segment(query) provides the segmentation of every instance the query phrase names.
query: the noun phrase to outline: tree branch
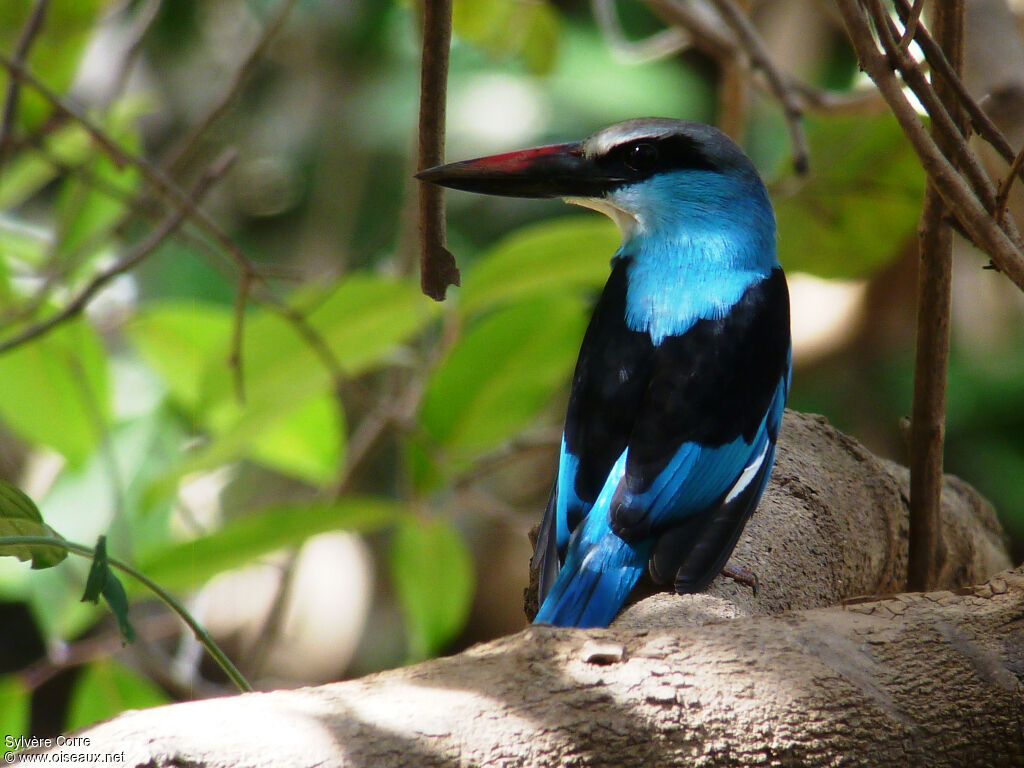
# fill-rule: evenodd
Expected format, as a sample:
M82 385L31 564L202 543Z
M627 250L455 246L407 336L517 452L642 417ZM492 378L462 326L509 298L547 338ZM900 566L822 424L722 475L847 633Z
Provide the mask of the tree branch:
M926 188L919 233L920 255L918 267L917 334L915 348L914 388L910 443L910 469L911 475L908 589L921 592L931 587L939 570L941 557L939 532L945 427L947 373L950 342L953 237L946 219L947 208L936 188L930 184ZM932 20L943 55L957 75L962 69L964 0L950 0L934 8ZM949 114L951 126L957 131L951 139L939 129L937 120L931 125L935 142L947 157L952 156L953 143L963 144L964 116L957 102L957 95L947 82L935 82L935 96ZM908 24L907 34L913 34Z
M558 630L538 626L445 659L323 687L232 697L127 713L84 731L91 751L122 751L127 766L410 766L545 766L584 763L590 766L835 766L924 765L943 767L1011 764L1024 755L1024 736L1017 719L1024 702L1024 571L1007 572L976 589L862 600L845 607L815 608L858 595L897 588L906 577L906 470L875 458L855 441L835 431L821 418L787 412L779 442L778 466L760 509L748 525L733 561L752 567L761 578L761 594L719 578L707 593L681 597L663 593L639 602L622 614L610 630ZM1009 564L990 507L959 480L946 478L942 532L951 549L940 580L951 587L986 578Z

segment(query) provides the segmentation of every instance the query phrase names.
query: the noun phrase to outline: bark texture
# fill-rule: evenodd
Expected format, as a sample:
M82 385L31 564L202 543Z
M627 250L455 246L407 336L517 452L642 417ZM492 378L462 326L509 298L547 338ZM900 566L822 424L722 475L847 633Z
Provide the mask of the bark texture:
M127 714L85 730L90 752L123 751L127 766L374 766L883 766L1024 766L1024 570L1006 570L979 587L858 600L844 606L824 607L854 595L899 591L906 577L907 471L879 459L817 417L786 416L774 480L733 561L757 571L762 587L755 598L749 588L719 579L704 596L656 595L629 608L608 631L532 628L453 656L344 683L181 704ZM990 507L968 486L950 477L943 492L944 586L982 581L1009 563Z

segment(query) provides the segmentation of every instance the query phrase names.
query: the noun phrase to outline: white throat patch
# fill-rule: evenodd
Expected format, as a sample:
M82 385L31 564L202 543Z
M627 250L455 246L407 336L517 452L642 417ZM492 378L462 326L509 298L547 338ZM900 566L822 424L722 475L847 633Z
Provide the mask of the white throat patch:
M621 233L623 242L629 240L640 224L635 215L617 206L606 198L578 197L566 197L564 202L597 211L609 217L617 226Z

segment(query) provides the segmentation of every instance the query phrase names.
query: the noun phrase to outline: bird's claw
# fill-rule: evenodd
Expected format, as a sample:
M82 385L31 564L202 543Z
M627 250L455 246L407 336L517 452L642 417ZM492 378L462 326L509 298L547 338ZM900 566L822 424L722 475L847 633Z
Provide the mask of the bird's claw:
M721 574L739 583L750 587L755 597L759 594L759 581L757 575L751 570L744 566L733 567L728 564L722 568Z

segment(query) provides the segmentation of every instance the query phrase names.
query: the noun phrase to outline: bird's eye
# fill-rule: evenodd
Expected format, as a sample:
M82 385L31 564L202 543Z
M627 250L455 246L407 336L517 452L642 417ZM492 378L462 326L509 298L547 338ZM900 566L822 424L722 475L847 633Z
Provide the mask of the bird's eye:
M624 161L627 167L634 171L643 173L653 170L656 166L658 158L658 149L652 144L644 142L640 142L630 146L627 150L625 159Z

